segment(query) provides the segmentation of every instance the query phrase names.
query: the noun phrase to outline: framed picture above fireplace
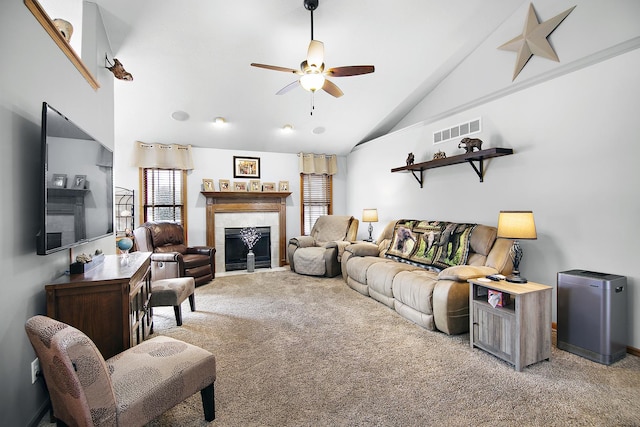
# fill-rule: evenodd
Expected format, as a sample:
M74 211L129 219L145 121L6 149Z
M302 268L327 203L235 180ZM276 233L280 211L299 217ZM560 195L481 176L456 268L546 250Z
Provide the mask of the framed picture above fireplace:
M260 158L256 157L247 157L233 156L234 168L234 178L260 178Z

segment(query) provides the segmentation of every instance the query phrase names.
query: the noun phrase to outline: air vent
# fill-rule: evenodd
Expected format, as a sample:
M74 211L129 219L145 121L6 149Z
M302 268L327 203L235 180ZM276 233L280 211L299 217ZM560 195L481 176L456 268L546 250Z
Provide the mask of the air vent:
M464 137L473 134L481 132L481 118L477 118L467 122L456 125L452 127L434 132L433 137L433 143L436 144L461 137Z

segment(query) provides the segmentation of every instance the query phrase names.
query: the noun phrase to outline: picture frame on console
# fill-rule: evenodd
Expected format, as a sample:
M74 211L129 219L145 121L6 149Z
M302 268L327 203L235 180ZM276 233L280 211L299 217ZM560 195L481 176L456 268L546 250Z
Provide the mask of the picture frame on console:
M234 191L239 192L246 192L247 190L247 184L246 182L234 181Z
M231 188L230 181L225 179L220 179L219 182L219 189L221 192L224 191L231 191Z
M203 179L203 191L208 192L214 191L214 183L212 179Z
M265 192L275 192L276 190L276 188L275 183L271 182L264 182L262 186L262 191Z
M249 183L249 191L252 192L259 192L261 191L261 187L260 180L250 180Z
M51 183L51 187L58 188L66 188L67 176L66 174L53 174L52 180Z
M288 192L289 190L289 182L287 181L279 181L279 185L278 190L280 192Z
M234 178L260 178L260 158L256 157L247 157L233 156L234 168Z
M75 175L72 187L72 189L83 189L85 188L86 180L86 175Z

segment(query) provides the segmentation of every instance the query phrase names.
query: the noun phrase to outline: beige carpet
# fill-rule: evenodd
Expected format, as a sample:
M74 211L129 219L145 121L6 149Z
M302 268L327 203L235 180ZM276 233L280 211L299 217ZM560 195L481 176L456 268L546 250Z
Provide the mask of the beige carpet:
M453 336L427 331L398 316L393 310L348 288L342 279L310 278L283 271L221 277L195 290L197 311L192 313L187 303L183 305L183 327L176 327L172 307L154 310L155 333L172 336L201 346L215 353L218 363L216 390L216 420L209 424L204 421L199 393L157 419L150 426L511 426L640 426L640 358L631 355L608 367L554 348L551 360L532 365L519 373L506 363L478 349L470 349L468 335Z

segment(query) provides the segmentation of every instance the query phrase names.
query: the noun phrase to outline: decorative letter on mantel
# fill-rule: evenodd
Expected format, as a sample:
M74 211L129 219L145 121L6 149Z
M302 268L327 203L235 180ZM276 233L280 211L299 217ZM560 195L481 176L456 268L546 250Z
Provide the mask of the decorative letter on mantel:
M576 6L569 9L544 22L540 23L537 17L532 2L529 7L528 15L525 24L523 33L497 48L503 50L515 51L518 55L512 81L514 81L526 64L533 55L539 56L559 62L559 59L553 48L546 39L572 11Z

